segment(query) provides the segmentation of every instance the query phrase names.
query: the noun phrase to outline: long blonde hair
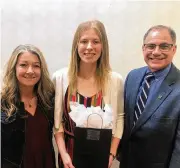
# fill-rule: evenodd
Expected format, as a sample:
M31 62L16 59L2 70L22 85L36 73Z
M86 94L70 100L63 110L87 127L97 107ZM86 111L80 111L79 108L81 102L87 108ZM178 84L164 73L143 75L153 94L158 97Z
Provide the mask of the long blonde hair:
M38 56L40 62L41 74L40 80L38 82L35 86L34 88L38 98L42 104L42 105L48 109L52 109L52 97L54 94L54 86L51 80L50 81L49 73L48 71L46 62L42 53L38 48L32 45L28 44L24 45L20 45L14 49L10 58L8 62L7 61L7 65L3 80L3 86L1 94L2 103L1 108L4 112L6 112L8 116L11 116L13 112L17 111L17 105L20 101L20 95L18 83L16 76L16 66L19 55L23 54L25 52L29 52Z
M109 62L109 48L108 41L105 28L102 22L101 22L97 20L91 20L93 21L89 21L81 23L78 27L75 33L72 46L70 63L69 65L69 69L68 73L69 77L69 91L74 94L77 89L77 78L79 70L80 62L80 58L78 54L78 44L82 33L87 30L92 29L94 29L99 37L102 44L102 50L101 55L97 62L96 75L96 79L98 87L101 89L103 94L105 93L105 89L109 75L109 73L111 70Z

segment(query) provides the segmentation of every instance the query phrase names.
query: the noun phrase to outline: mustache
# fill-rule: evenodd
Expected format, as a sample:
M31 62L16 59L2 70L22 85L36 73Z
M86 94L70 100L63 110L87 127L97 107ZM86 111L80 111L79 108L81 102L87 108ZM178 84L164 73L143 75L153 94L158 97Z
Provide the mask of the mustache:
M152 55L147 57L150 59L160 59L158 60L166 59L168 57L164 55L156 56Z

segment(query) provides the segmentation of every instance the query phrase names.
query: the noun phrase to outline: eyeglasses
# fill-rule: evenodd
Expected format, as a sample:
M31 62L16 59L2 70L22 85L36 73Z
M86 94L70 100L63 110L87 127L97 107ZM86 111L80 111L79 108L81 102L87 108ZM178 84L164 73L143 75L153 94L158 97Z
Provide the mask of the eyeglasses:
M148 44L144 44L145 49L148 51L154 51L155 50L157 46L159 46L159 50L163 52L171 51L169 50L173 47L171 46L174 46L174 44L162 43L158 45L150 43Z

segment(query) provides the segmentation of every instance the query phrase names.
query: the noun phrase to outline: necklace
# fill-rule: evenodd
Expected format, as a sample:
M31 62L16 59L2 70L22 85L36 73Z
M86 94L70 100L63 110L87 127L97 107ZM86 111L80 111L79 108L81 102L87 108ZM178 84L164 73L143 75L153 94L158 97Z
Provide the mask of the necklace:
M27 102L27 106L30 108L32 108L33 104L33 99L35 103L36 99L37 101L37 97L35 96L33 97Z

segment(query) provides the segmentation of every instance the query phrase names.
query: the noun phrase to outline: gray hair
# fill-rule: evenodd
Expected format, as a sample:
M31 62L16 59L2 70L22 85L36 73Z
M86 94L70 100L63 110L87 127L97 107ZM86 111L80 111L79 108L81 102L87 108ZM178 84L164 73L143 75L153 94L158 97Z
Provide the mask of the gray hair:
M143 38L143 42L145 42L145 40L151 31L156 30L160 30L164 29L168 30L169 33L174 44L176 43L176 34L174 30L170 27L163 25L154 25L156 26L152 26L145 34Z

